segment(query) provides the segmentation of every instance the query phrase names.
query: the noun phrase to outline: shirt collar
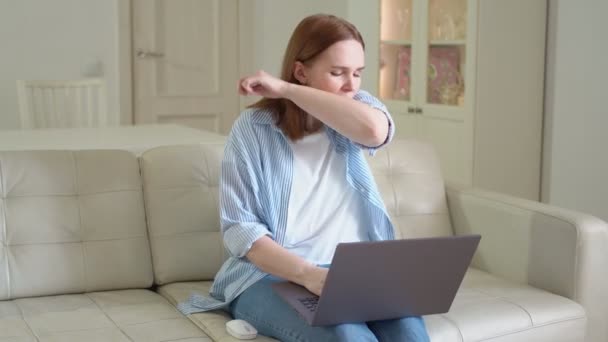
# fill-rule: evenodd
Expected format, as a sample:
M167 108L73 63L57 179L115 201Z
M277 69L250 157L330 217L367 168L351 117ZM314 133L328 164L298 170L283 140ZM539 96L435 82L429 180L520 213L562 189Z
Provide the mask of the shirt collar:
M274 118L272 114L272 111L268 109L263 109L255 108L254 110L253 108L253 112L251 115L251 119L254 124L260 124L267 125L274 124Z
M272 112L270 109L258 108L254 108L251 114L251 121L253 124L270 126L273 130L278 132L284 136L282 130L275 124L275 120Z

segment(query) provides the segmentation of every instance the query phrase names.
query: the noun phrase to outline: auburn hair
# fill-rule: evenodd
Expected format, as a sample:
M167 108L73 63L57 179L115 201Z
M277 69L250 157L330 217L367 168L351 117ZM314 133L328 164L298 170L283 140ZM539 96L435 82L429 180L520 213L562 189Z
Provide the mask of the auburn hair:
M346 40L356 40L365 48L363 38L355 26L349 22L333 15L317 14L305 18L297 25L288 43L283 59L280 78L290 83L301 84L294 76L295 63L299 61L304 64L311 63L324 51L335 43ZM310 132L307 128L307 120L308 114L291 101L283 98L272 99L264 98L249 106L251 108L269 109L273 114L276 125L293 141L299 140Z

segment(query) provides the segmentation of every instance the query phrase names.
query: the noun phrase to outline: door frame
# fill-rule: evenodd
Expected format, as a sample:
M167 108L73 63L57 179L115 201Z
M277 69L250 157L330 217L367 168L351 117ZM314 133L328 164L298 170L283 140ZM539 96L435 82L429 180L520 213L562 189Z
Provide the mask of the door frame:
M117 12L117 35L118 81L119 94L118 99L121 125L134 125L135 121L134 114L133 68L132 19L132 0L115 0ZM241 56L254 56L255 46L254 47L255 27L254 13L255 7L254 1L248 0L237 0L238 16L238 74L242 75L247 72L252 72L254 62L253 58L244 58ZM245 97L239 96L239 106L242 110L247 103Z
M132 7L131 0L115 0L117 12L117 43L118 73L117 77L118 81L118 95L120 118L121 125L134 125L133 94L132 54Z

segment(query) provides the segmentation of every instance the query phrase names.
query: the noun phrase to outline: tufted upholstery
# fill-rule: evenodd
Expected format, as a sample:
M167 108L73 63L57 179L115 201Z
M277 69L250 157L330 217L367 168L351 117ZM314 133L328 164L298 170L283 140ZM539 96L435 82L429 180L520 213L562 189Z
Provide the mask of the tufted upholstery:
M502 278L532 286L573 300L584 307L587 318L587 332L586 341L597 342L608 341L608 275L605 271L608 267L608 223L588 215L540 203L477 189L465 188L452 185L447 187L448 201L454 229L457 234L479 233L484 237L473 260L474 267L484 270Z
M139 166L136 157L127 151L44 151L0 152L0 301L0 330L0 342L27 341L179 341L200 342L209 341L206 335L157 293L143 289L152 286L153 276ZM119 291L94 292L115 289Z
M567 298L535 288L515 277L512 281L492 275L487 267L482 269L470 268L449 313L424 317L433 342L472 341L583 341L586 323L585 312L581 305ZM452 195L454 210L448 208L446 189L439 171L439 164L430 145L415 141L396 141L368 159L369 164L388 210L401 238L452 235L454 231L471 233L466 224L471 213L461 211L460 202ZM222 145L207 145L198 147L161 147L150 151L143 155L142 159L152 161L148 154L153 155L158 164L150 162L141 164L145 176L148 168L172 166L188 169L191 163L195 171L191 173L184 172L179 178L195 183L206 189L209 184L216 184L218 175L213 170L219 169L221 159L208 156L221 156L223 149ZM174 304L186 299L191 292L207 293L212 281L206 274L199 273L199 281L177 281L176 277L172 278L173 282L159 287L158 292ZM229 317L224 311L190 314L190 319L216 341L237 341L225 333L224 326ZM182 249L194 248L188 251L199 262L217 266L216 259L205 254L201 247L182 243ZM492 240L501 234L492 231L492 227L477 227L484 230L482 242L483 261L486 253L493 255L483 244L485 239ZM201 197L191 202L182 204L188 212L209 204ZM198 165L202 161L178 157L186 154L202 156L206 169ZM169 225L161 229L174 236L180 235ZM519 255L503 254L504 262L517 259ZM199 224L199 231L206 230L209 225L206 220ZM157 253L153 244L154 264L166 262L157 259ZM163 175L170 179L177 175L168 169ZM452 226L450 214L454 214L456 226ZM148 177L144 176L144 188L148 188ZM484 217L485 210L473 213ZM508 211L503 219L510 222ZM267 337L258 337L259 341L266 341ZM498 213L494 213L491 217L501 217ZM481 260L477 266L485 266ZM199 267L198 263L187 265ZM199 272L194 268L190 274Z
M138 159L130 153L118 151L78 151L0 152L0 342L29 341L170 341L197 342L213 340L227 342L236 340L226 334L224 326L229 317L222 311L200 313L184 317L172 306L187 297L191 291L206 292L225 255L219 231L218 212L218 182L223 146L219 144L160 147L146 152ZM608 224L587 215L493 193L444 185L434 153L428 145L413 141L396 141L368 160L400 238L478 233L484 237L449 313L424 317L433 342L512 341L577 341L600 342L608 340L608 275ZM273 340L260 336L257 341Z
M392 221L396 229L396 235L400 238L409 238L453 235L445 194L445 187L440 171L439 162L430 145L415 141L410 141L406 144L399 142L390 144L386 147L378 151L374 157L368 157L368 162Z
M97 152L37 151L33 152L0 152L1 191L0 202L0 241L0 300L24 297L141 287L149 287L152 283L152 271L139 170L136 158L128 152Z
M154 264L155 284L165 284L180 280L212 279L222 263L223 244L219 233L218 202L219 169L223 152L223 144L206 144L194 146L170 146L155 148L143 154L140 160L145 191L146 209ZM439 169L438 161L432 149L426 144L413 141L409 144L390 146L381 150L368 161L399 237L443 236L452 235L443 182ZM196 260L206 260L202 264Z
M26 298L10 301L0 302L0 342L33 342L37 341L52 342L81 342L85 341L112 342L152 342L171 341L194 342L212 342L209 338L162 297L154 292L146 290L124 290L34 298Z
M204 148L200 145L160 147L147 152L141 158L142 175L145 187L146 210L150 235L151 250L153 255L155 283L160 285L177 281L212 279L224 260L224 249L219 231L218 198L219 167L223 153L223 145L209 145Z

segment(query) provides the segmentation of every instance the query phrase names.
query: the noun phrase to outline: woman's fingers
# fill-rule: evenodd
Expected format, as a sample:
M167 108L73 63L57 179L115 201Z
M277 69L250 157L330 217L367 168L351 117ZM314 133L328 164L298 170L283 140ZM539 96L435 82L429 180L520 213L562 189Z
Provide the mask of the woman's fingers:
M261 95L265 88L261 81L252 77L247 77L240 80L238 86L238 90L240 95Z
M238 91L240 95L247 95L247 91L246 90L240 81L238 84Z
M238 89L240 95L253 95L274 98L281 97L280 90L283 81L272 76L262 71L258 71L256 74L244 77L239 80Z

